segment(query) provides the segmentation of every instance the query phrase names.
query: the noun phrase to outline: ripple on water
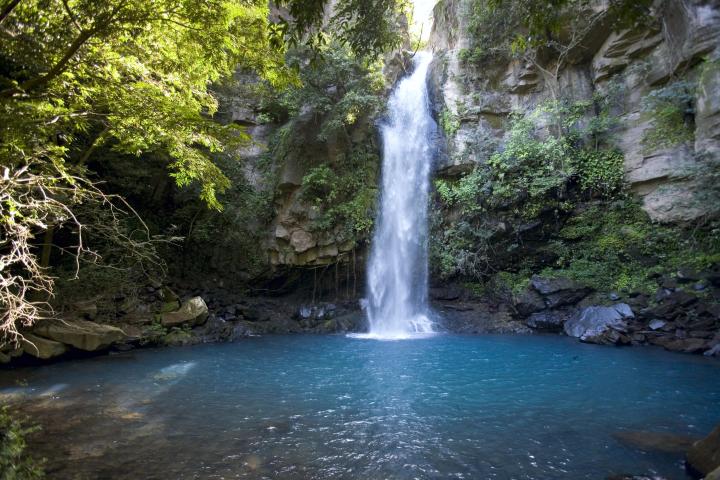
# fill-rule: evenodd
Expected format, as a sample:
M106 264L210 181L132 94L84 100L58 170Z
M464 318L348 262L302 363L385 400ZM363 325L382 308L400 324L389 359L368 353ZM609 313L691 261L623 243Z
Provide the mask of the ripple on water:
M720 421L720 362L650 349L620 349L582 345L560 337L472 337L441 335L409 342L374 342L336 336L267 337L232 344L134 352L130 355L106 357L0 372L0 395L4 399L22 398L21 407L44 426L31 440L32 448L47 458L50 479L166 479L215 478L358 479L469 478L564 479L601 478L615 472L653 473L684 479L681 453L641 452L614 439L616 432L642 430L701 437Z

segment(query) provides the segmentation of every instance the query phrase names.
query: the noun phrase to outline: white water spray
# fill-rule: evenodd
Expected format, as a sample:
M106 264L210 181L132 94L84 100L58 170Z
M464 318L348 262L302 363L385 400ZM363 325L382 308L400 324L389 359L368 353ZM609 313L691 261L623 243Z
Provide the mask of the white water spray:
M387 123L382 126L383 150L383 162L380 211L372 245L372 250L368 270L368 303L367 308L370 330L366 337L388 339L408 338L414 335L432 333L433 329L428 306L427 211L429 180L433 157L432 139L437 127L430 114L426 77L432 57L430 53L420 52L415 56L413 73L399 83L389 99Z

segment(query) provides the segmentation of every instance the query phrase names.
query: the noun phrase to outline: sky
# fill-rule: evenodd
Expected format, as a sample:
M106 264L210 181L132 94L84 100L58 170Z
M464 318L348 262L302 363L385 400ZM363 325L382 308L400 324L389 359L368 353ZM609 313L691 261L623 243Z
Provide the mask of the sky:
M437 1L438 0L413 0L414 12L412 30L413 33L419 34L421 30L421 25L425 24L423 29L422 27L422 35L423 39L428 39L432 25L431 15L432 17L432 10Z

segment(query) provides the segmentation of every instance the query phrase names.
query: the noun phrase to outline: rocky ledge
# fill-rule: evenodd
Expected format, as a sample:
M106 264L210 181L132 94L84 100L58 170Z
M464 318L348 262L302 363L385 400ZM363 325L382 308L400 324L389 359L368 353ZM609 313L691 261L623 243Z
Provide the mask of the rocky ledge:
M566 278L553 278L533 277L526 289L511 295L483 294L478 296L459 286L447 286L430 289L436 310L443 316L443 326L450 331L468 333L519 333L542 332L563 334L577 338L582 342L606 345L657 345L671 351L701 354L720 357L720 269L716 268L697 273L683 268L671 277L655 277L658 286L654 296L638 292L599 292Z
M533 277L526 288L509 296L472 292L460 286L447 285L431 289L430 294L439 327L448 332L476 334L487 333L513 333L526 334L536 332L564 334L583 342L606 345L656 345L672 351L720 357L720 267L701 272L682 269L672 276L655 278L658 288L653 296L637 292L599 292L566 278ZM0 363L21 360L46 360L112 350L125 350L141 347L187 345L202 343L233 341L255 335L302 333L333 333L366 331L367 325L357 299L309 304L302 295L279 297L247 296L219 287L200 289L184 289L179 286L155 285L145 287L139 295L128 298L122 296L78 302L61 313L58 320L44 320L23 333L23 339L15 345L0 347Z
M100 298L79 302L58 313L58 318L39 322L22 333L22 337L16 344L0 346L0 364L44 361L114 351L123 351L143 347L174 346L233 341L243 338L267 334L314 333L335 333L365 330L364 318L357 301L329 302L310 305L298 298L245 296L219 288L185 290L180 287L172 288L166 285L145 286L140 293L131 297L118 295L110 299Z

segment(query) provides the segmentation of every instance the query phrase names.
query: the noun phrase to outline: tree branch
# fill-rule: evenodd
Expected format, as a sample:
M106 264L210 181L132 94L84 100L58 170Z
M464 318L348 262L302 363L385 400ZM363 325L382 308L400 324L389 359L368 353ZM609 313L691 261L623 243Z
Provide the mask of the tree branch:
M89 30L83 30L73 42L60 60L44 75L28 80L17 86L0 91L0 98L12 97L16 94L37 88L46 84L52 80L64 71L69 61L75 54L98 30L97 27Z
M0 24L4 23L3 22L9 15L15 7L19 4L21 0L10 0L10 2L4 7L0 13Z

